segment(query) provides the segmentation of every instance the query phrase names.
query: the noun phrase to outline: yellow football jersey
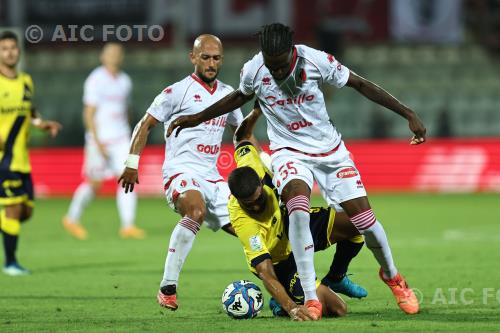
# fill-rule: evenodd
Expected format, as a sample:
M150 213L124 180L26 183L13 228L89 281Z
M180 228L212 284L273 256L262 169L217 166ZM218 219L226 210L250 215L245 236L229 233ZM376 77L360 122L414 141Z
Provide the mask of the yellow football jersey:
M287 258L291 252L289 241L286 234L281 212L277 193L272 183L272 174L263 164L255 147L250 144L247 144L238 148L235 152L235 159L237 167L249 166L255 170L260 178L264 180L264 185L263 189L267 195L266 210L259 214L248 214L245 210L241 208L236 198L231 195L228 205L229 214L231 223L241 243L242 243L249 268L252 272L256 273L255 266L259 263L266 259L271 259L274 264L279 262Z
M27 173L31 171L27 146L29 137L29 132L33 108L32 99L34 91L33 83L30 75L23 73L19 73L15 79L8 78L0 74L0 140L1 144L0 155L0 170L8 170L16 172Z

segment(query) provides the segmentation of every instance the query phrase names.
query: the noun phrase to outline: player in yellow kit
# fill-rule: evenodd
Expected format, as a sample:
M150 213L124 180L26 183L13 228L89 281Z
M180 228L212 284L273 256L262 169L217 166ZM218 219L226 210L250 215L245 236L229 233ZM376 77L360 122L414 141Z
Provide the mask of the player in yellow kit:
M54 137L62 126L58 123L41 119L35 110L32 101L34 90L30 75L16 70L20 54L17 36L8 30L0 34L0 207L0 228L2 232L6 262L3 268L4 273L12 276L29 274L28 270L19 265L15 255L21 223L26 221L31 217L33 210L33 186L31 176L31 167L28 152L28 143L30 126L32 125L48 132Z
M272 182L272 175L262 162L256 148L245 139L250 134L260 113L257 106L237 130L235 140L237 144L235 155L237 167L229 176L229 185L232 194L228 206L232 226L243 246L248 265L251 271L261 279L273 298L270 304L274 314L279 314L281 308L293 319L300 320L320 319L321 314L314 314L315 309L303 304L303 293L298 276L296 265L288 238L288 216L284 207L280 207L278 194ZM311 208L310 213L310 226L314 241L315 251L324 250L334 243L339 242L336 255L330 271L337 265L343 267L341 280L351 288L339 291L353 297L366 297L366 291L349 280L345 274L350 261L357 255L363 244L363 238L351 223L345 213L336 213L332 208ZM329 316L343 316L346 311L346 304L332 290L331 285L337 285L332 283L328 274L317 287L318 296L322 304L322 314Z

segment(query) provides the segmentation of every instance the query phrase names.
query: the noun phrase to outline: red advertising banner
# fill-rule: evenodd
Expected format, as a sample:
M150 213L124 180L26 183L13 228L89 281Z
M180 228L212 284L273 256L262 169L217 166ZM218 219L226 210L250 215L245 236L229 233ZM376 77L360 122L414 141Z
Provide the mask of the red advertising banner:
M411 146L405 141L383 140L371 141L354 141L346 143L361 174L363 182L369 192L380 191L462 192L491 191L500 191L500 138L492 139L466 139L432 140L423 145ZM40 196L70 196L83 179L81 169L83 158L83 148L60 148L32 149L31 156L36 194ZM139 183L136 188L141 195L163 195L161 170L164 154L164 146L148 146L141 157ZM222 145L218 166L223 177L227 179L229 172L234 168L233 149L232 145ZM116 190L116 180L106 181L102 194L114 194Z

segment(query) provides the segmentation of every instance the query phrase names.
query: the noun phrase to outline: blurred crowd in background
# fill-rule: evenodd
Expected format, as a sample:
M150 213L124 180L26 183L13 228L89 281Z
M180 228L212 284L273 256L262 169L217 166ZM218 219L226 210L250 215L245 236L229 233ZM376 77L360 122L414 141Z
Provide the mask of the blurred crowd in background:
M193 70L188 55L194 37L202 33L210 33L220 36L225 48L225 62L220 75L221 79L237 88L241 67L258 49L255 33L262 24L280 22L294 27L296 44L304 43L331 53L349 68L379 84L420 114L426 125L430 137L479 137L500 135L500 61L500 0L253 0L71 0L0 0L0 29L13 28L26 40L28 28L35 26L41 29L36 41L24 41L23 69L34 76L37 106L43 115L61 122L65 127L56 141L47 141L43 135L34 133L33 144L54 145L82 145L84 139L82 119L82 95L84 78L100 63L98 55L105 39L123 42L126 53L124 68L133 80L131 124L140 119L155 96L168 85L181 79ZM409 137L407 124L389 111L381 109L348 89L337 90L325 87L330 117L347 139ZM153 26L160 27L164 33L161 39L145 37L137 26L144 26L143 33ZM116 28L123 25L134 29L121 29L121 34L103 34L109 24ZM162 143L163 131L155 131L152 142ZM265 123L256 134L259 139L266 141ZM80 35L83 26L90 26L84 35ZM78 33L71 36L71 28Z

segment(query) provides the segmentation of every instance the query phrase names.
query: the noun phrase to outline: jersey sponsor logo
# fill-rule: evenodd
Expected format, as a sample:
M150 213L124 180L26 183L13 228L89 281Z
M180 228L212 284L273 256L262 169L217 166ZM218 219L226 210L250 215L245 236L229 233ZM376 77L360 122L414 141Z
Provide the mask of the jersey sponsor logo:
M226 125L226 118L228 117L222 116L204 122L205 125L210 125L218 127L225 127Z
M197 102L202 102L201 96L197 94L192 97L194 97L194 101Z
M197 147L198 152L199 152L212 155L216 155L220 150L220 146L218 145L210 145L198 144Z
M327 58L330 63L333 63L335 60L334 56L330 54L327 54ZM338 62L336 67L338 71L341 71L342 70L342 66L340 62Z
M27 105L24 104L20 106L8 107L0 107L0 113L4 114L8 114L17 113L20 115L26 115L31 112L31 107Z
M314 125L310 122L305 120L300 120L302 121L294 122L287 124L287 126L288 130L293 131L299 130L299 129L311 126Z
M336 178L350 178L354 177L358 175L358 173L356 169L352 167L346 167L348 168L344 168L337 172L336 176L338 177Z
M314 248L314 245L312 244L308 245L307 245L304 250L306 251Z
M251 236L249 239L250 246L253 251L258 251L262 250L262 243L259 235L253 235L255 236Z
M357 186L357 188L363 188L364 187L362 182L359 178L356 182Z
M271 85L271 79L268 77L264 77L262 80L262 84L265 85Z
M240 158L247 154L251 151L249 147L241 147L243 148L239 149L237 154Z
M315 96L311 95L302 94L298 96L293 98L282 99L278 99L274 96L269 96L265 97L265 98L267 102L271 107L277 105L284 107L282 106L293 104L300 105L306 102L310 102L314 100Z
M175 253L176 252L175 248L169 248L169 250L168 251L172 253Z

